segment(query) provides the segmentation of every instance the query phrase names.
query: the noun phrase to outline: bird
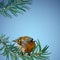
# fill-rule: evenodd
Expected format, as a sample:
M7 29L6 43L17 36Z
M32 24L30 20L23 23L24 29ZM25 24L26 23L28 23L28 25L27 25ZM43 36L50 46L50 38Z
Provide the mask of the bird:
M20 37L17 39L12 41L15 42L19 45L18 46L19 50L21 47L22 55L24 55L26 53L28 53L29 56L30 54L34 48L35 46L35 41L32 40L35 40L31 37L27 36L24 36Z

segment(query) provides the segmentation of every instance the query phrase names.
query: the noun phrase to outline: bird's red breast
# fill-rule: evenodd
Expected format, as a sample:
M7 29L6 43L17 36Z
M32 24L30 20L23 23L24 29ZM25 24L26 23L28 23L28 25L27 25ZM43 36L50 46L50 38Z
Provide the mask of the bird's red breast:
M21 48L22 47L21 51L24 53L27 52L27 53L30 53L33 49L35 47L35 42L33 41L33 38L29 37L29 36L24 36L17 39L18 41L17 42L18 43L18 48ZM23 47L22 46L23 46Z

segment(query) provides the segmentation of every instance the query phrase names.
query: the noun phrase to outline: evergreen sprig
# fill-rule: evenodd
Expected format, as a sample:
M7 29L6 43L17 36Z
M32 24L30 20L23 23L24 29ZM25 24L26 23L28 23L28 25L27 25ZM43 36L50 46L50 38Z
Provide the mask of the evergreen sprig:
M29 9L28 5L31 4L32 0L2 0L0 3L0 14L4 15L2 16L12 17L11 14L11 13L16 16L17 16L18 13L22 13L21 14L27 10L25 9Z
M19 48L14 44L16 43L13 43L9 42L9 37L7 37L4 35L0 35L0 45L3 47L0 47L0 55L6 56L6 60L11 60L9 59L14 60L20 60L18 59L27 60L49 60L49 55L47 54L49 54L47 50L47 49L50 47L46 45L43 49L42 49L39 39L37 42L36 40L36 45L32 52L31 51L31 55L30 56L26 54L24 55L22 55L21 49L17 49ZM2 52L1 53L1 51L2 51Z

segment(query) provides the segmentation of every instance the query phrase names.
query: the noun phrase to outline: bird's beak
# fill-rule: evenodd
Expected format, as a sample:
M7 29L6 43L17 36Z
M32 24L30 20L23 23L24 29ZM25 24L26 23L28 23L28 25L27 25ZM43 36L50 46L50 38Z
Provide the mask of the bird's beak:
M14 40L11 42L16 42L17 44L17 40L18 39Z

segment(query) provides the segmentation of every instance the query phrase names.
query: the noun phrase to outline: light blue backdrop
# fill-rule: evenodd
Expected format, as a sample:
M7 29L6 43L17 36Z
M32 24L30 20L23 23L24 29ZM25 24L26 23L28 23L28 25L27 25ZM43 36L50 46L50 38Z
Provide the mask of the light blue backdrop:
M10 37L10 40L17 38L21 36L24 36L25 35L33 37L35 40L40 39L42 46L43 48L46 44L50 46L49 49L50 53L51 51L50 60L60 60L60 45L59 47L60 43L60 1L58 0L33 0L31 7L30 5L31 9L26 12L22 15L20 15L16 17L12 16L14 17L12 19L8 18L6 18L0 15L0 34L3 34L1 33L5 34ZM1 56L0 57L0 60L4 60L6 59Z

